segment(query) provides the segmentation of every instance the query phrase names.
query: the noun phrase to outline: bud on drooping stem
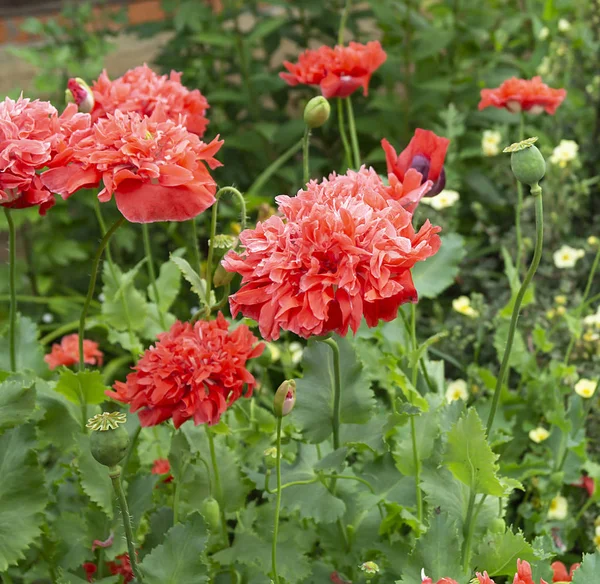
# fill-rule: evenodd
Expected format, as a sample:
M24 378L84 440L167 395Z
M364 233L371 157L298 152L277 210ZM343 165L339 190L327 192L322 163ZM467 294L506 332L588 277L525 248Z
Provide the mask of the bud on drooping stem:
M277 417L281 418L287 416L292 410L295 404L296 398L296 384L294 380L285 380L279 387L274 398L274 412Z
M311 129L318 128L325 124L330 115L330 105L326 98L322 96L317 96L310 100L305 107L304 112L304 123Z
M235 272L227 272L224 267L220 264L218 264L213 277L213 283L215 287L221 287L226 285L230 283L235 276Z
M93 110L95 103L94 95L91 89L83 79L78 77L69 79L65 93L65 98L67 103L75 103L78 107L79 111L83 113L89 113Z
M90 437L90 447L93 457L101 464L108 467L115 467L124 457L127 451L129 444L129 436L127 431L120 425L126 423L126 414L117 412L103 412L102 414L98 414L88 420L86 427L92 430Z
M514 144L504 149L504 152L511 152L511 168L518 181L531 187L533 191L545 174L546 168L546 163L541 153L534 143L538 137L533 137Z

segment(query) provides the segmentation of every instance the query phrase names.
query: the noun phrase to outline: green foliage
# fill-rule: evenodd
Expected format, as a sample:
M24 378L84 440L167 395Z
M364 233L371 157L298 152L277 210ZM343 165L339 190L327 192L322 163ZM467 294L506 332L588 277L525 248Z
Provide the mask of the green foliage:
M0 432L23 424L33 415L36 399L35 384L33 381L26 383L18 379L12 379L9 377L0 384Z
M516 570L515 568L517 559L532 562L536 560L536 556L531 546L525 539L521 533L514 533L509 530L503 533L491 533L486 535L477 548L474 560L476 567L481 570L487 570L492 577L505 575L511 577L515 574Z
M86 403L90 405L102 403L106 399L105 392L108 388L104 384L102 380L102 374L98 371L81 371L76 373L66 368L61 371L60 376L54 388L56 392L62 395L73 403L78 404Z
M580 567L574 573L572 581L573 584L582 584L592 582L600 576L600 554L597 551L593 554L585 554Z

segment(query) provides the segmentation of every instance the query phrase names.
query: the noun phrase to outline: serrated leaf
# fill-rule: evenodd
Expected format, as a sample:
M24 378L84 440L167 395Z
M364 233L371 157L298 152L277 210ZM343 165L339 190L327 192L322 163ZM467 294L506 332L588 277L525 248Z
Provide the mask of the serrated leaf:
M170 260L178 267L186 281L191 285L191 289L198 297L202 305L206 307L206 281L200 277L196 271L192 267L184 258L178 257L171 255ZM211 293L211 299L212 297L212 291Z
M55 391L63 396L73 403L78 404L85 403L89 405L94 405L99 404L106 400L105 391L109 389L103 382L101 373L98 371L88 371L74 372L66 368L61 371L59 379L55 387Z
M415 265L412 271L414 283L420 297L435 298L453 284L459 270L459 266L466 252L463 236L453 233L441 237L442 244L439 251L432 257Z
M580 567L573 574L572 584L589 584L600 581L600 554L597 550L594 554L584 554Z
M305 349L302 363L303 377L297 381L297 399L294 411L294 420L300 426L305 437L309 442L316 443L322 442L331 435L332 429L334 393L333 380L333 360L331 347L321 342L314 342ZM342 423L360 424L368 422L374 403L373 393L370 388L370 384L357 357L351 342L347 339L337 338L340 354L342 394L340 418Z
M17 371L30 370L41 376L48 373L48 368L45 362L42 348L38 341L38 334L37 327L33 321L27 317L17 314L17 325L15 333L15 342ZM8 332L8 327L5 327L0 336L0 370L11 371Z
M170 529L165 538L164 543L154 548L150 554L146 555L139 566L146 584L203 584L209 581L208 569L204 551L208 538L208 530L203 519L199 514L195 513L189 517L185 523L176 525Z
M4 433L0 438L0 467L1 471L0 490L0 572L5 572L9 566L24 558L24 553L41 532L41 526L44 519L42 513L48 501L48 492L46 488L43 471L38 462L35 450L35 434L32 426L24 425Z
M497 475L498 468L497 455L493 453L487 441L482 423L475 409L471 407L466 414L461 417L448 433L447 442L447 448L444 458L445 465L455 477L477 493L491 495L500 497L506 495L506 490Z
M66 570L75 569L81 566L90 556L90 543L91 539L89 535L86 523L81 517L80 513L68 512L61 512L52 524L52 528L53 532L59 535L56 553L57 562L59 566Z
M84 435L80 437L78 463L81 487L87 496L102 509L109 518L113 518L113 489L111 480L109 477L107 468L96 461L91 454L89 443L89 436Z
M517 533L507 530L504 534L488 533L477 548L473 561L475 566L481 571L486 570L491 577L501 576L503 575L513 577L516 571L517 559L531 562L535 561L536 557L533 548L525 539L521 533Z
M348 454L348 447L343 447L331 452L318 461L313 467L315 471L334 471L340 473L346 465L346 458Z
M154 293L154 287L151 285L148 286L147 291L148 296L154 304L158 304L160 311L165 312L169 310L176 298L180 290L181 284L181 273L178 267L171 261L167 261L161 265L159 275L156 282L160 302L157 302ZM171 258L176 257L181 257L185 250L182 248L171 253Z
M0 384L0 432L25 423L32 415L34 411L36 398L35 384L33 381L25 382L9 378Z

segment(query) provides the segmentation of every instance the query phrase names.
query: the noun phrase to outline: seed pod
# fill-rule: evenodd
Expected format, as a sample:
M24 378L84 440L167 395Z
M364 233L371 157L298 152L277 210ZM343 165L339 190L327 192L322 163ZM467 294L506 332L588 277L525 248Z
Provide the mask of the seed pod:
M522 183L531 187L538 184L540 180L544 177L546 169L546 163L540 151L534 144L537 138L530 138L521 142L512 145L504 149L504 152L511 152L511 168L516 178Z
M208 497L202 502L200 507L200 511L203 517L212 531L218 531L220 528L220 507L218 501L212 497Z
M88 421L87 427L93 430L90 436L90 447L93 457L101 464L108 467L114 467L123 459L127 451L130 441L128 433L120 424L124 423L126 419L125 414L114 412L105 412L95 416Z
M325 124L330 115L330 105L326 98L322 96L317 96L310 100L305 107L304 112L304 123L311 129L318 128Z
M277 417L283 417L288 415L293 409L296 399L296 385L294 380L285 380L279 387L274 398L274 412Z

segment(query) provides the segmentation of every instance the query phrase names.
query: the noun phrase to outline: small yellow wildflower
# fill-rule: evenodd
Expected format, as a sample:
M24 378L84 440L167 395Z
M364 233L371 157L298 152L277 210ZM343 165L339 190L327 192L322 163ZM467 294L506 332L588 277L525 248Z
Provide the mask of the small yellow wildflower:
M553 520L563 520L567 517L568 511L568 502L566 498L560 495L551 500L548 515L548 519Z
M567 302L567 297L564 295L556 295L554 299L556 304L561 305L565 305Z
M479 316L479 312L472 307L470 298L466 296L461 296L453 300L452 305L453 309L457 312L471 318L476 318Z
M542 427L538 427L529 431L529 437L532 441L536 443L540 443L546 440L550 436L550 432L546 429Z
M449 403L459 400L463 400L464 401L468 400L469 394L467 387L466 381L462 379L458 379L449 383L445 394L446 400Z
M597 388L597 382L589 379L582 378L576 383L574 388L576 393L583 398L587 399L593 396Z

